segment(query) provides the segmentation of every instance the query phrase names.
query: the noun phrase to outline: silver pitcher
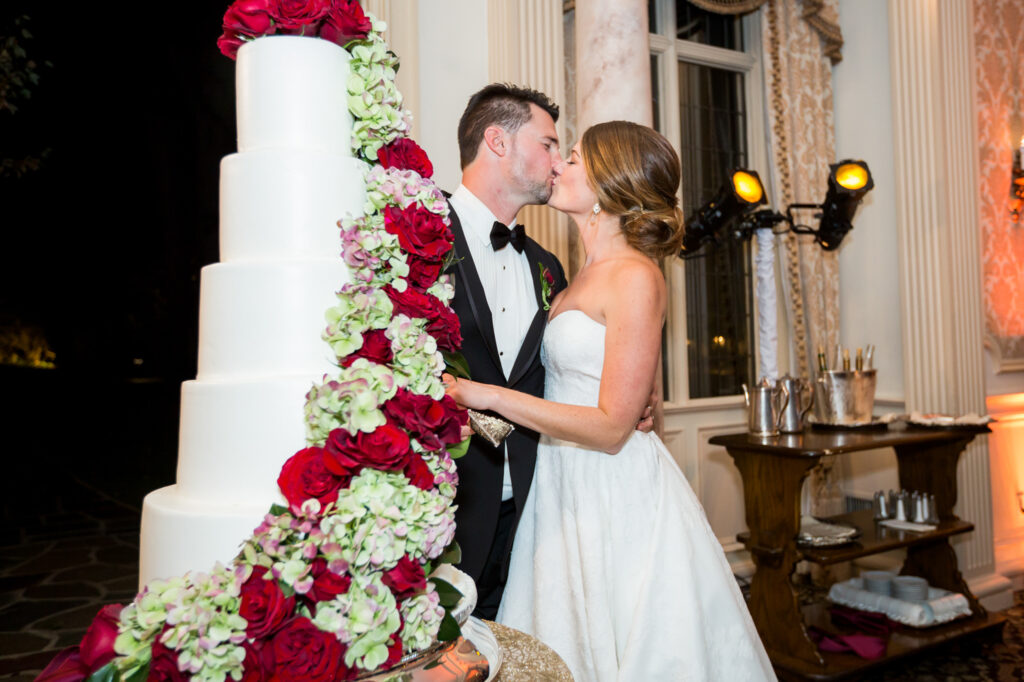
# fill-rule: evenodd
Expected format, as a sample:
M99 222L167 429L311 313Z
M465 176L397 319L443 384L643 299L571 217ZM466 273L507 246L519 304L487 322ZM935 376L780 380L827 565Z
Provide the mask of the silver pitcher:
M797 433L802 431L806 414L810 411L814 403L814 396L813 387L810 381L802 378L792 377L787 374L779 380L780 385L784 387L788 393L788 401L784 409L780 429L781 433Z
M766 377L751 389L743 384L744 396L748 414L748 430L751 435L760 436L774 436L779 434L780 423L785 409L789 401L789 391L780 383L776 385Z
M815 416L819 422L836 425L843 424L847 425L868 423L872 421L873 406L876 384L876 369L850 371L828 370L820 373L816 381Z

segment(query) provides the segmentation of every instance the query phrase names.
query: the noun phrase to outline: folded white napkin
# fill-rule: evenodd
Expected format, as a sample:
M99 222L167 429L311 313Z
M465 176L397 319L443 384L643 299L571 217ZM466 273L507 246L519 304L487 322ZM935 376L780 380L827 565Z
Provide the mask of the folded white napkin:
M928 587L928 600L921 602L911 602L867 591L864 587L863 579L859 577L833 584L829 592L828 599L835 603L870 612L883 613L891 619L915 627L925 627L946 622L971 613L969 605L964 595L932 587Z
M929 524L906 521L902 521L894 519L887 519L879 522L881 525L898 530L902 530L914 532L927 532L936 530L938 526Z

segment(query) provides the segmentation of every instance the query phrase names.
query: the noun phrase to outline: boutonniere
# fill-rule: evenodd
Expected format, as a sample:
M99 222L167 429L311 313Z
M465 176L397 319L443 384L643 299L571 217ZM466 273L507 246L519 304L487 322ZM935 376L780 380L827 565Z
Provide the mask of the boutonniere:
M541 288L541 300L544 311L548 311L551 306L551 296L554 283L554 279L549 269L542 264L538 262L539 272L539 280Z

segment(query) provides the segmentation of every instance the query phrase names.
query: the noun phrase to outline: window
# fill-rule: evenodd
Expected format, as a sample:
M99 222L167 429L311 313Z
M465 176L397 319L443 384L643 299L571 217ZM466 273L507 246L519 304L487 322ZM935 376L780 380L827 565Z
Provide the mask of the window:
M681 157L683 181L682 204L685 216L691 215L720 189L730 169L739 166L755 167L750 141L759 138L752 127L760 125L760 79L756 58L743 48L758 46L757 15L742 18L711 13L683 0L650 0L654 125L674 143ZM750 243L730 241L713 248L704 248L696 258L666 265L674 299L664 340L665 399L676 402L738 395L743 383L753 383L755 376L754 308Z

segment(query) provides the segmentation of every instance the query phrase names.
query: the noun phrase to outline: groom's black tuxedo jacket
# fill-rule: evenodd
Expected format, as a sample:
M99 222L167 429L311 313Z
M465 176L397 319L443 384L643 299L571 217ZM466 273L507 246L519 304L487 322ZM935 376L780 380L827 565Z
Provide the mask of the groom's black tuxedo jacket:
M540 347L547 316L542 303L540 263L555 278L550 299L567 285L563 269L557 258L532 239L527 238L524 250L530 265L538 310L525 337L509 377L504 376L495 340L491 313L458 216L453 209L449 214L454 240L455 261L447 271L455 275L455 293L451 306L459 318L463 343L461 350L469 366L472 380L502 386L542 397L544 386L544 369L540 360ZM476 580L480 578L497 526L501 502L504 462L504 448L491 446L483 437L473 435L467 454L457 462L459 481L456 503L456 538L462 550L461 568ZM516 524L523 509L533 474L539 433L518 425L506 440L516 509ZM511 547L505 547L505 561Z

